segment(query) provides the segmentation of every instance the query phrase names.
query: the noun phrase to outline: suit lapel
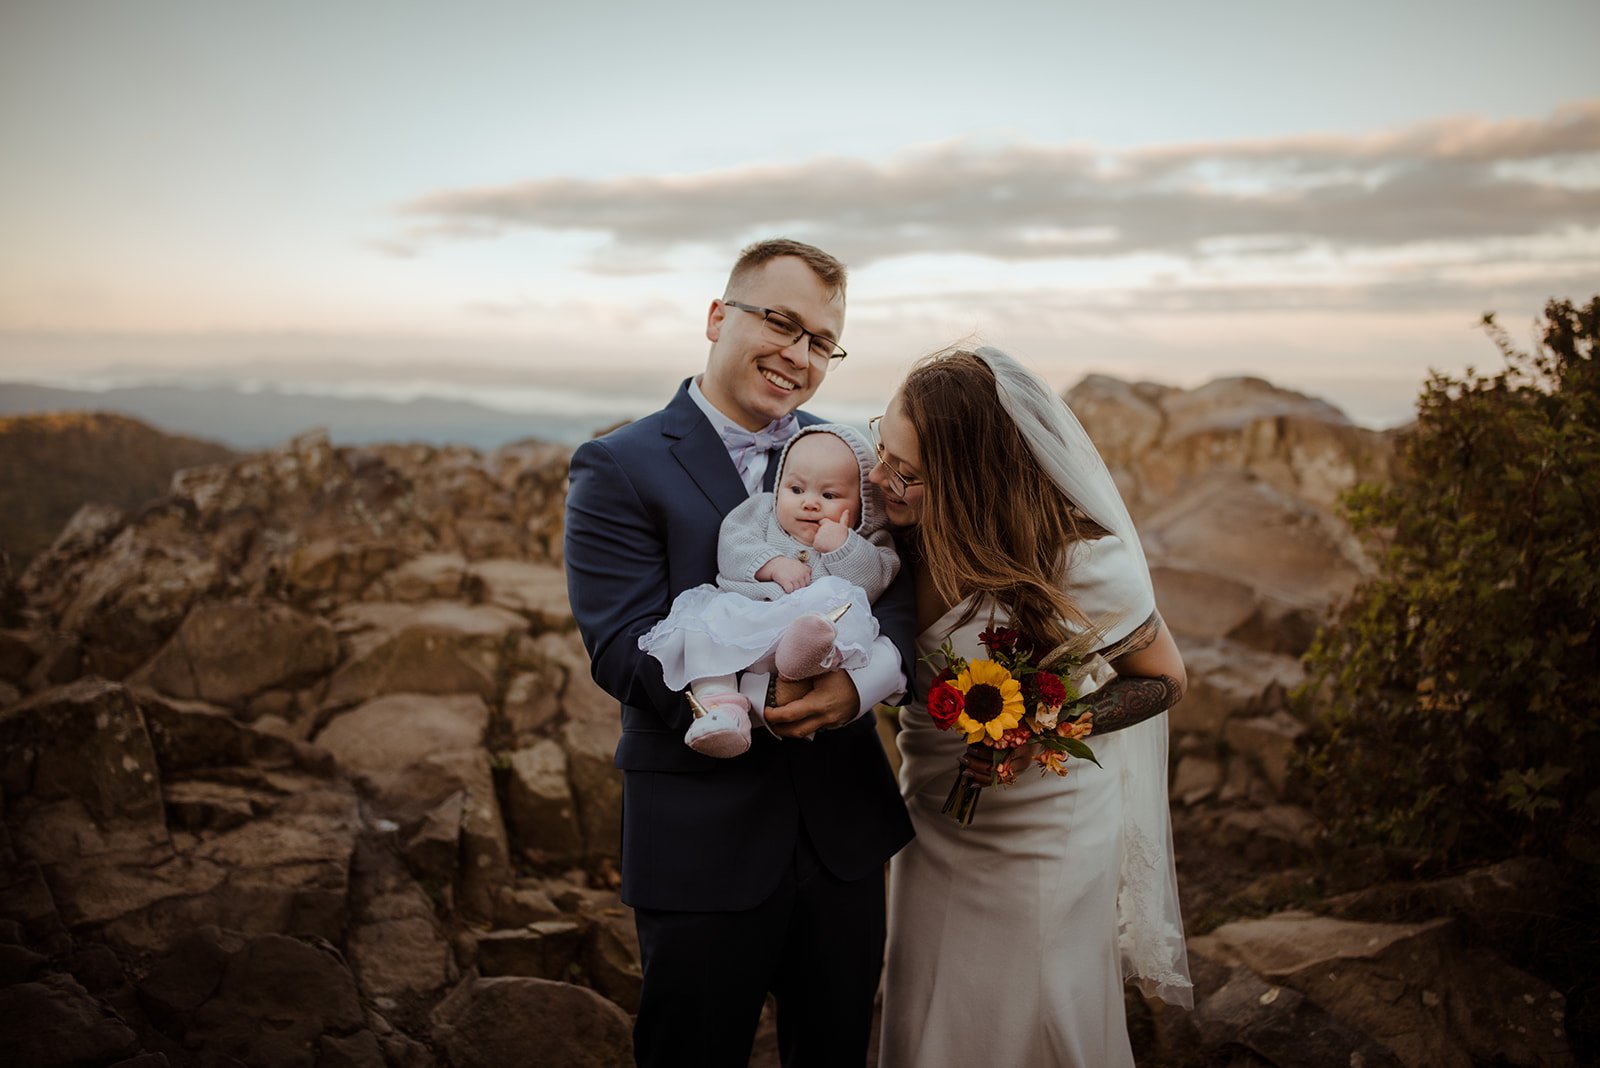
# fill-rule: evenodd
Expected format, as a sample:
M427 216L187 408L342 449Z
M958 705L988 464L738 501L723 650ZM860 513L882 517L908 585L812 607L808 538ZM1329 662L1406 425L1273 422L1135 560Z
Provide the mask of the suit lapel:
M663 436L674 440L666 447L721 517L747 499L748 494L723 441L688 394L686 381L666 408L667 418L663 424Z
M665 409L667 418L663 422L663 436L673 440L667 449L720 515L725 515L747 499L749 495L720 435L689 395L688 386L690 379L686 379ZM802 427L823 421L801 410L796 413ZM769 490L775 473L770 463L765 481Z

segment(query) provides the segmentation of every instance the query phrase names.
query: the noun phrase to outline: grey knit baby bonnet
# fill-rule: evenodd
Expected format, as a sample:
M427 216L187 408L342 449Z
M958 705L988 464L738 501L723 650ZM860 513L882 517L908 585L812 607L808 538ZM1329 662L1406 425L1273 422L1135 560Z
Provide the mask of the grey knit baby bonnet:
M861 514L854 528L861 536L866 537L883 527L887 519L879 489L868 480L868 475L877 464L877 458L867 439L858 431L849 425L834 423L821 423L804 427L785 446L778 460L777 474L774 486L781 485L783 469L790 448L805 435L819 432L832 434L846 443L857 456L861 474Z

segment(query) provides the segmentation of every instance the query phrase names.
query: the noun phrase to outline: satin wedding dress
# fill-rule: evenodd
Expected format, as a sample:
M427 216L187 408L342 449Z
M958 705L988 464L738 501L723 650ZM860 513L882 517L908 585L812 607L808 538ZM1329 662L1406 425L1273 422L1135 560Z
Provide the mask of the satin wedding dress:
M892 862L880 1068L971 1068L975 1065L1110 1068L1133 1065L1124 1011L1118 896L1129 848L1124 826L1124 748L1143 730L1166 732L1166 714L1124 731L1087 739L1103 767L1074 759L1065 778L1025 767L1013 785L985 788L971 826L963 828L941 812L965 745L962 734L936 728L922 703L912 703L900 716L901 785L917 834ZM1099 630L1101 648L1117 643L1148 618L1154 606L1142 559L1114 535L1076 545L1066 578L1074 601ZM971 620L955 628L968 603L957 605L917 638L919 656L936 652L946 639L968 660L987 657L977 637L986 627L1008 623L1003 609L984 599ZM1092 659L1078 688L1087 694L1116 676L1098 656ZM917 666L916 693L926 695L935 669L924 661Z

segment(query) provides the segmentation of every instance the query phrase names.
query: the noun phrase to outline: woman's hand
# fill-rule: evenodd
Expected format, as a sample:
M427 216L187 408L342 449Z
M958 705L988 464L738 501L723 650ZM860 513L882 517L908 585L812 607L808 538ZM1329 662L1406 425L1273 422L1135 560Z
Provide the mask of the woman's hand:
M958 761L968 778L981 785L990 785L996 782L1007 783L1014 781L1017 773L1027 767L1044 748L1041 743L1031 742L1016 748L998 751L988 746L980 744L969 745ZM995 758L997 752L1000 757L997 765Z

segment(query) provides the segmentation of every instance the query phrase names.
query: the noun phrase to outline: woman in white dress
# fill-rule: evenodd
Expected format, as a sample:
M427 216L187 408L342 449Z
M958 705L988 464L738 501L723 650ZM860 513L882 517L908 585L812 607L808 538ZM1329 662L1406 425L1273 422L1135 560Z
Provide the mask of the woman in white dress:
M1025 766L1037 750L1013 750L1005 762L1019 772L1014 785L986 788L971 826L963 827L941 811L960 763L980 782L991 781L987 751L967 750L960 732L938 730L919 700L900 716L901 783L917 836L892 862L880 1068L1133 1065L1121 993L1125 979L1137 979L1146 993L1188 1007L1192 1002L1173 867L1166 787L1166 710L1182 695L1186 679L1178 649L1158 615L1141 546L1112 478L1075 416L1038 377L995 348L937 353L914 368L874 427L879 463L871 478L886 492L890 523L907 530L907 562L916 576L920 655L934 653L947 639L963 658L985 658L977 636L987 626L1011 626L1049 648L1089 629L1102 653L1089 661L1080 685L1095 719L1091 746L1102 766L1074 760L1069 775L1039 774ZM915 693L926 695L935 669L921 663Z

